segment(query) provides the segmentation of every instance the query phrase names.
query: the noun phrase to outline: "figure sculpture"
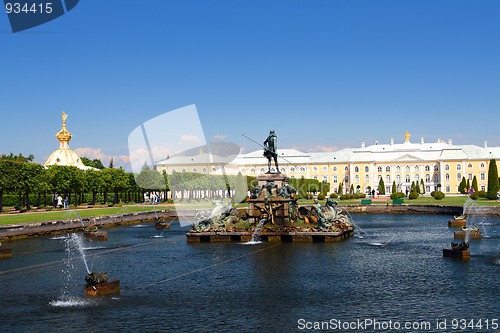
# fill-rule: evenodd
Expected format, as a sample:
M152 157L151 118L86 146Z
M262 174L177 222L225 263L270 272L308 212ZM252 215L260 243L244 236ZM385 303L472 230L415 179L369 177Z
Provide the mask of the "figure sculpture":
M264 147L264 155L268 160L268 174L272 173L271 170L271 161L274 160L274 162L276 169L276 173L280 173L278 166L277 156L277 137L274 131L275 130L271 130L268 137L267 138L263 143Z

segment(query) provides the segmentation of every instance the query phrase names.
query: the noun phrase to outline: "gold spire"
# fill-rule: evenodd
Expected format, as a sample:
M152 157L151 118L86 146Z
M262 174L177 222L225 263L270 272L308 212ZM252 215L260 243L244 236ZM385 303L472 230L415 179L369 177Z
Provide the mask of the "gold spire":
M62 112L62 128L56 135L56 136L60 143L60 148L69 148L69 142L72 138L72 134L66 129L66 119L68 118L68 114L64 112Z
M410 142L410 133L407 131L406 130L405 137L405 142Z

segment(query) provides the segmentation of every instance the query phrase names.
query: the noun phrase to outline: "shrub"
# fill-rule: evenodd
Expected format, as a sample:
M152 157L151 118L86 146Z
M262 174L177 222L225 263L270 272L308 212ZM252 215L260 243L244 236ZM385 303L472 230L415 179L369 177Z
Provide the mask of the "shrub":
M435 198L433 199L439 200L443 199L445 196L445 194L443 192L439 191L434 191L430 194Z
M474 193L477 193L480 198L486 198L487 196L487 192L485 191L478 191Z
M350 196L348 194L344 194L340 196L340 200L346 200L350 199Z
M319 195L318 193L317 199L320 200L324 200L325 199L325 195L321 193Z
M336 193L331 193L330 196L330 198L334 198L332 199L338 198L338 194Z
M313 199L313 194L311 193L307 193L306 195L306 199L310 199L308 200Z
M411 192L409 195L409 199L414 200L412 199L417 199L419 197L419 193L415 191Z
M479 198L479 194L476 192L470 195L470 197L471 199L476 200Z
M366 198L366 194L364 193L359 193L358 196L358 198Z
M406 195L402 192L395 192L396 193L392 193L390 196L391 199L395 199L404 198L405 196Z

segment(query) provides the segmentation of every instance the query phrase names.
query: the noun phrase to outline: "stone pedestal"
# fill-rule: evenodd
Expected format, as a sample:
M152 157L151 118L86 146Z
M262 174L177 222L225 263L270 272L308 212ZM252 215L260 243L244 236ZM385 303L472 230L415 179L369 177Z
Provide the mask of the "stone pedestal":
M269 174L261 174L257 176L258 186L262 186L269 182L274 182L279 188L284 181L286 177L287 178L286 174L276 173L271 173Z

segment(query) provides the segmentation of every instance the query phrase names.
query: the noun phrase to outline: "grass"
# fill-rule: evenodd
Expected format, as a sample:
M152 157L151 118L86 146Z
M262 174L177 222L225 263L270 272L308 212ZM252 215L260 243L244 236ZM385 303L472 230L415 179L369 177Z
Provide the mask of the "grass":
M50 221L55 220L74 219L78 215L84 218L88 217L112 215L146 211L151 210L173 209L173 207L162 205L158 206L144 205L124 205L120 207L109 207L67 210L63 211L59 210L54 210L43 212L29 212L18 214L7 214L9 213L0 214L0 225ZM456 206L463 207L468 197L459 195L455 196L447 196L441 200L436 200L432 197L426 195L413 200L405 199L404 203L410 205L433 205ZM211 202L201 202L191 201L193 202L176 203L175 207L179 209L187 209L196 207L198 209L210 209L214 207ZM481 198L475 201L478 206L500 206L500 202ZM344 200L336 199L340 205L361 205L361 199ZM387 197L386 201L379 199L375 199L380 201L371 201L375 205L379 204L381 205L392 204L392 201ZM314 204L314 200L304 200L300 199L298 205L310 205ZM236 204L236 207L247 207L246 203ZM325 204L324 200L319 203Z
M70 219L74 219L78 216L84 218L88 217L112 215L147 211L152 210L158 210L167 209L167 207L163 206L130 205L132 206L112 207L98 208L67 210L54 210L43 212L29 212L18 214L0 214L0 225L13 224L17 224L46 221Z

